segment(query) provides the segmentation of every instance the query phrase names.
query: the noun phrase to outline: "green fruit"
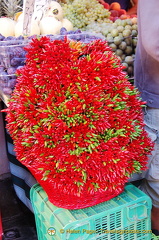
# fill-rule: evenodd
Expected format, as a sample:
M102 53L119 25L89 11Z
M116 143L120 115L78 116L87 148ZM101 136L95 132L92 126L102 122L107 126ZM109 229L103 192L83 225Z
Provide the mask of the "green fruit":
M112 37L114 37L118 36L119 32L118 30L114 28L115 29L112 29L111 33Z
M123 40L126 42L127 46L131 46L132 44L132 37L128 37Z
M112 25L113 28L117 28L118 25L115 21Z
M110 46L108 47L111 47L112 51L116 51L117 47L116 44L112 43L108 45Z
M124 66L124 70L125 72L128 68L128 64L124 62L121 64Z
M118 26L120 26L122 22L122 20L118 18L115 22Z
M121 49L117 49L115 52L116 55L118 56L122 56L123 55L123 51Z
M119 31L119 36L123 41L124 38L121 31L120 33Z
M138 30L137 24L133 24L132 27L132 29L137 30Z
M132 30L132 35L131 33L132 37L137 37L138 34L137 30Z
M122 33L124 29L124 27L120 25L116 27L118 28L117 29L119 33Z
M129 29L125 29L122 34L123 34L123 37L127 37L131 36L131 30Z
M126 53L124 54L131 55L133 51L133 50L131 46L127 46L124 52Z
M111 36L109 36L107 35L106 39L108 43L113 43L114 41L113 37Z
M132 65L134 61L133 57L131 56L127 56L125 57L125 61L128 65Z
M126 20L127 25L131 25L129 26L133 25L132 19L126 19Z
M128 66L127 71L128 75L132 77L134 75L133 72L133 66Z
M132 26L130 25L126 25L125 28L126 29L132 30Z
M126 20L121 20L121 21L120 25L125 27L127 24Z
M122 41L119 46L119 47L121 50L125 50L127 45L125 41Z
M125 60L126 55L124 53L121 57L123 63Z
M115 37L114 38L114 44L118 45L122 42L122 38L118 36L117 36Z
M108 29L102 29L101 33L105 36L108 36L106 35L110 32L109 31Z

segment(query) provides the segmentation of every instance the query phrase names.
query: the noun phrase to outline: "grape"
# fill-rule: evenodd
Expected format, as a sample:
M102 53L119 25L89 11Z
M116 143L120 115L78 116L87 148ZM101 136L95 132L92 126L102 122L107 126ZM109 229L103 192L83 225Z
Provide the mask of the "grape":
M13 51L13 56L16 57L20 57L18 58L23 57L24 57L24 53L25 53L23 49L23 47L15 46L17 47L11 48L12 53Z
M5 68L3 68L5 67L0 65L0 75L2 71L3 72Z
M78 29L73 32L76 34L82 33L83 32L79 29ZM69 33L69 32L68 31L68 33Z
M8 36L10 37L5 37L0 34L0 88L4 94L9 95L11 94L13 90L16 83L16 75L15 73L18 67L20 67L25 64L25 60L26 52L23 47L31 40L26 39L25 40L23 36L17 37L19 38Z
M87 0L77 0L71 1L73 0L67 0L67 3L64 3L60 5L63 7L64 17L71 21L74 27L82 30L86 30L86 26L93 22L110 22L109 17L110 17L110 13L107 9L106 10L102 4L101 4L96 0L89 1Z
M9 39L9 41L14 39L14 37L13 36L9 36L5 38L5 41L8 41Z
M3 89L3 93L6 95L10 95L12 93L12 89L8 87L4 87Z
M0 41L3 41L4 37L5 38L1 33L0 35Z
M14 38L16 37L12 37L12 40L8 41L7 38L4 38L3 41L0 41L0 64L2 65L7 69L12 66L15 67L15 66L17 67L20 63L20 65L24 65L25 57L26 53L24 49L24 47L26 44L28 42L23 39L22 40L18 39Z
M13 89L16 83L16 79L12 78L8 81L8 87L12 89Z
M0 78L2 82L7 83L9 81L9 77L7 73L3 71L3 72L0 73Z
M4 67L5 65L5 68L8 68L10 65L10 58L9 60L8 56L5 56L1 58L1 63ZM0 54L1 54L1 53L0 52Z
M24 36L21 35L16 38L19 40L24 40Z
M16 68L14 67L9 67L7 70L8 75L15 74L16 70Z
M67 32L66 28L62 27L60 30L60 34L62 35L66 35L67 33Z
M33 36L29 36L28 39L31 39L29 40L36 38L38 36L35 35L31 35Z
M25 58L21 58L16 57L12 58L10 62L12 67L13 65L15 67L19 65L24 65L25 61Z
M71 30L67 33L70 34L74 34L76 33L72 30Z

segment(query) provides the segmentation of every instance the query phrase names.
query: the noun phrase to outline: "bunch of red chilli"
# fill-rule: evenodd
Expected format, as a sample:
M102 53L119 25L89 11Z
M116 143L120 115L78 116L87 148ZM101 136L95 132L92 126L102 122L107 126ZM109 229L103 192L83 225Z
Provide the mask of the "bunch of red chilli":
M33 39L27 48L26 65L17 71L18 76L16 85L7 110L7 127L14 141L15 148L17 159L29 169L46 191L50 200L57 206L69 208L77 208L90 206L109 199L117 195L123 191L125 184L133 173L146 169L147 157L153 147L144 129L142 110L143 103L140 98L137 90L130 84L119 60L110 49L105 41L101 40L96 40L86 44L78 42L69 41L69 39L52 41L46 37L42 37L39 39Z

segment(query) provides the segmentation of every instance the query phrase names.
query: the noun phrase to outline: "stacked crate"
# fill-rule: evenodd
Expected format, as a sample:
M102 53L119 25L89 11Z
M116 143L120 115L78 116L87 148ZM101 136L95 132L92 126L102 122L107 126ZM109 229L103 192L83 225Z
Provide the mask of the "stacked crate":
M35 216L36 224L37 228L38 240L136 240L151 240L151 208L152 206L150 198L135 186L131 184L127 184L123 193L110 200L91 207L75 210L68 210L63 208L59 208L53 205L49 200L45 192L39 184L35 184L31 190L31 200Z

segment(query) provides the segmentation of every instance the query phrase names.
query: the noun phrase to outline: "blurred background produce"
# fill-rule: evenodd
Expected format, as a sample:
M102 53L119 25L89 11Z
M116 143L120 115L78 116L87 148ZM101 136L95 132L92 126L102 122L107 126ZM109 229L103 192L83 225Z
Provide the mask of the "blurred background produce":
M30 38L35 35L75 35L71 38L75 40L88 42L96 38L95 36L100 37L108 41L108 43L112 50L120 59L129 78L133 80L133 69L135 52L137 41L137 16L133 15L128 15L126 11L122 9L119 3L115 3L110 5L106 3L104 5L102 0L94 0L90 1L86 0L61 0L57 1L51 1L44 16L39 20L38 18L32 19L31 28ZM6 94L10 94L13 90L16 79L15 74L17 68L25 64L25 52L23 48L26 43L26 37L24 40L23 31L23 21L24 15L22 11L23 8L21 0L1 0L0 3L0 84ZM36 11L33 16L35 18Z
M137 41L137 15L130 15L123 9L121 9L120 4L115 2L110 5L102 1L102 3L98 2L98 0L94 0L90 1L86 0L62 0L64 1L59 1L63 9L64 13L64 17L71 21L75 29L79 28L84 31L84 30L89 31L93 33L101 33L107 40L109 45L117 56L120 58L127 73L130 78L133 78L133 68L134 58Z
M97 2L99 1L95 0L90 0L92 1L84 0L66 0L66 2L61 4L63 8L64 14L64 16L70 20L75 28L79 28L83 30L85 30L87 26L88 25L93 22L103 23L104 22L111 22L110 18L110 14L109 10L105 9L103 5Z

